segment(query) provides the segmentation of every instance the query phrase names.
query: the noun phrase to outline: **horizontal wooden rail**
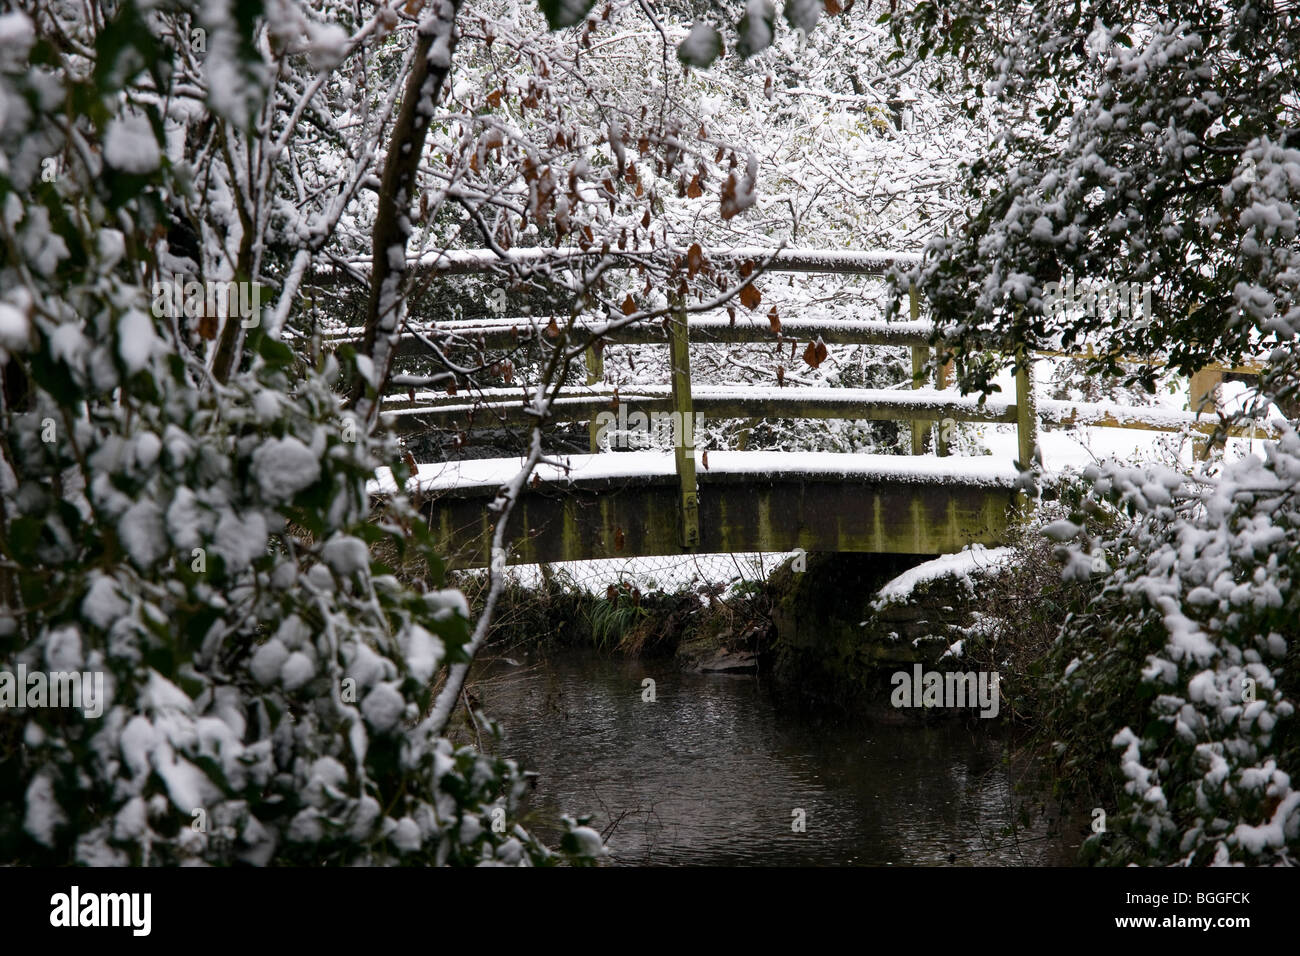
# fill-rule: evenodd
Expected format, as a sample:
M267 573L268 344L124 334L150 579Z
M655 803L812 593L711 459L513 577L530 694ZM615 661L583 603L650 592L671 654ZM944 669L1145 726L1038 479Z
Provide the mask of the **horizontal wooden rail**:
M1008 424L1015 421L1014 406L992 400L982 404L972 397L962 397L954 390L917 389L913 390L825 388L757 389L748 386L698 386L692 389L693 409L707 420L762 418L941 421L946 420ZM416 403L401 399L385 400L384 413L401 433L456 423L463 427L471 421L476 425L528 423L536 419L530 411L532 400L517 389L488 389L472 396L449 396L444 393L416 393ZM556 398L552 406L552 421L589 421L602 412L616 410L615 402L625 403L630 410L648 413L673 411L669 386L641 386L615 392L612 388L578 387Z
M811 317L781 318L779 338L765 315L742 315L734 323L725 315L694 315L688 321L691 343L735 344L810 341L819 337L829 346L842 345L919 346L928 344L933 327L927 322L887 322L875 320L839 320ZM534 318L517 318L442 323L432 328L403 333L399 338L398 354L419 354L427 351L416 332L431 337L441 348L456 342L489 350L507 350L539 338L548 339L547 320L540 322ZM667 333L659 322L639 322L603 335L607 342L620 345L668 344ZM324 340L326 347L361 343L362 329L348 329L326 336ZM574 324L573 331L582 340L604 330L608 324L584 319Z
M688 249L681 248L634 251L609 249L514 248L502 256L489 249L475 249L434 251L408 258L408 268L413 272L446 275L467 275L489 273L503 269L558 269L593 268L637 269L654 266L660 268L677 260L685 261ZM735 247L707 251L703 263L714 268L736 268L745 264L764 266L767 272L883 276L898 268L912 267L923 261L920 253L879 250L867 251L756 247ZM349 260L346 267L359 274L369 274L371 257ZM329 271L314 275L311 284L330 284L334 277Z
M996 399L981 404L952 390L919 389L911 390L823 388L794 388L766 391L744 386L704 386L692 390L695 410L711 421L756 418L887 420L931 422L946 420L991 423L1016 423L1016 404ZM398 430L405 433L429 428L459 426L493 427L498 424L531 423L531 396L518 389L485 389L473 394L417 393L415 404L405 397L385 399L384 412ZM1039 399L1038 420L1044 429L1062 429L1086 426L1213 435L1222 423L1217 419L1177 409ZM605 386L579 387L554 399L551 420L561 422L594 422L601 412L617 413L617 402L625 403L630 412L669 412L673 409L670 386L650 385L618 390ZM1227 436L1269 439L1278 437L1284 422L1272 421L1226 428Z

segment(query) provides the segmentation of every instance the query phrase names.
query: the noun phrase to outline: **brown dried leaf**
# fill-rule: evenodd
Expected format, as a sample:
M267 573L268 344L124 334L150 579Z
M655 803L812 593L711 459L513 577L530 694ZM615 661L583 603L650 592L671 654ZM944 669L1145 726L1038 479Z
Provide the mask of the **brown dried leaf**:
M551 339L558 337L559 333L559 328L555 316L551 316L548 324L545 329L545 334Z
M776 374L779 387L784 387L785 371L784 366L779 365L776 370Z
M624 315L629 316L633 314L638 310L635 302L630 294L628 294L625 299L622 308Z
M768 313L768 317L772 332L779 335L781 331L781 325L776 307L772 306Z
M722 186L720 200L720 209L723 220L728 220L736 215L738 211L736 204L736 177L731 173Z
M687 264L688 276L693 279L704 265L704 255L701 247L699 243L693 243L689 248L687 254Z
M706 449L702 453L701 461L703 466L706 471L709 470L708 457L708 453Z
M217 335L218 325L216 315L205 315L200 316L198 323L198 334L202 339L211 341L215 339Z
M761 301L761 294L757 288L752 284L747 284L740 292L739 296L741 304L748 309L752 310L758 306Z
M687 198L699 198L703 193L703 191L698 174L696 174L691 179L686 191Z
M614 540L615 551L616 550L621 552L624 548L625 542L625 534L621 528L617 528L615 531Z
M502 91L498 89L489 93L486 99L487 103L490 108L495 108L499 107L502 101Z

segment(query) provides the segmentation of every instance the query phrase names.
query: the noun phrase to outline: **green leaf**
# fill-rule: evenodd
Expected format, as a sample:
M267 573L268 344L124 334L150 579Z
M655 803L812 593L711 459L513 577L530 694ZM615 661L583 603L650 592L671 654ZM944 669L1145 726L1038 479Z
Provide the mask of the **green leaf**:
M272 367L283 368L292 365L294 360L294 354L290 348L281 341L277 340L263 334L256 346L258 354Z
M15 559L21 564L29 564L34 558L34 553L43 529L43 523L40 519L28 516L15 519L10 525L9 534L9 548Z
M751 1L737 28L738 35L737 52L744 59L756 54L770 46L774 37L775 9L770 0Z
M554 30L574 26L583 20L594 4L594 0L539 0L539 7L546 19L550 28Z
M723 47L721 34L709 24L697 22L686 37L677 47L677 55L680 61L692 67L705 68L712 64L722 53Z

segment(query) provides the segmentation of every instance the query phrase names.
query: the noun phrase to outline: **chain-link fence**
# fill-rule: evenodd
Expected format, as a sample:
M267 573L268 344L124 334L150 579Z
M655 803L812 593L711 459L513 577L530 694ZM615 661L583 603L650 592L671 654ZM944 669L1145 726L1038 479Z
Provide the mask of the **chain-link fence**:
M610 586L630 585L646 593L660 592L668 594L708 589L721 594L738 585L763 581L795 553L750 553L695 554L637 557L509 566L504 571L511 581L525 588L539 587L548 580L567 588L594 594L604 594Z

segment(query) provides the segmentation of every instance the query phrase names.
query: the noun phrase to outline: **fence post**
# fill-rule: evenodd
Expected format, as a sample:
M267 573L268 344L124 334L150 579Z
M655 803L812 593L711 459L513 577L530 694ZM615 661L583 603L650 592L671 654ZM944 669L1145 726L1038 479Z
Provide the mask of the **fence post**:
M1019 460L1018 465L1024 471L1032 467L1038 443L1038 422L1033 369L1028 351L1021 347L1016 354L1016 408Z
M675 468L679 486L679 539L684 550L699 546L699 529L695 458L695 424L691 387L688 326L684 297L676 293L671 300L672 311L669 326L672 404L676 425L674 431Z
M586 382L589 386L600 383L603 379L603 344L593 343L585 349L585 362L587 371ZM593 455L600 451L597 437L600 430L596 420L596 414L593 412L589 425L589 450Z
M1217 389L1225 376L1223 369L1205 368L1196 372L1191 376L1189 392L1190 408L1198 416L1203 413L1215 415L1218 409L1217 396ZM1198 439L1193 439L1195 457L1200 460L1208 460L1213 446L1213 436L1206 435Z
M911 346L913 389L923 387L922 373L929 356L929 348L925 346ZM913 456L924 454L926 431L930 428L931 422L913 419L910 423L911 427L911 448ZM918 290L913 282L909 288L910 317L914 322L919 319L920 311Z

